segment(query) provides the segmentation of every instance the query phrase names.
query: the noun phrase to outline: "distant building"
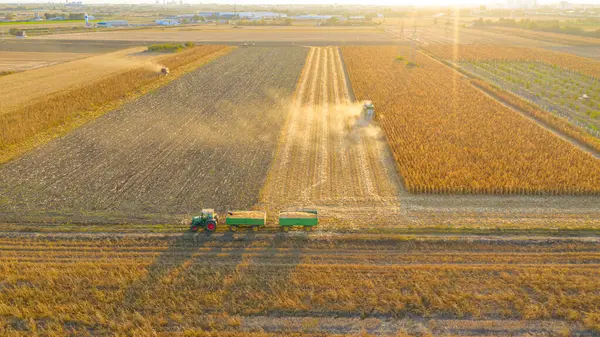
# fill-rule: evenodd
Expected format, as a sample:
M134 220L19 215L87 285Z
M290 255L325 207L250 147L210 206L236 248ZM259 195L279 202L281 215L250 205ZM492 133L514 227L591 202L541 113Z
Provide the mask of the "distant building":
M96 23L97 28L98 27L107 28L113 27L128 26L128 21L124 20L114 20L110 21L104 21Z
M291 19L298 20L328 20L334 18L342 19L344 17L340 15L326 15L310 14L308 15L304 15L292 16Z
M537 8L537 0L506 0L506 6L504 7L511 9L530 9Z
M83 6L83 2L81 1L73 1L65 0L66 2L66 6L74 7L78 7Z
M181 22L179 19L161 19L159 20L155 20L155 23L159 25L168 26L178 25L182 23Z

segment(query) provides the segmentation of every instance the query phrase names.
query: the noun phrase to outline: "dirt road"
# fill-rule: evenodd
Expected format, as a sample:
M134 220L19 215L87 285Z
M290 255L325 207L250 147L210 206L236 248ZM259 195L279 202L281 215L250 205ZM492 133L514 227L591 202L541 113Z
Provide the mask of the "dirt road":
M65 136L0 167L0 221L65 221L102 222L177 221L204 207L213 207L219 210L249 208L256 202L268 170L288 108L286 104L294 89L306 58L307 48L239 48L234 52L176 80L158 90L103 116Z
M360 117L362 103L351 101L351 94L345 75L343 65L338 48L332 47L315 47L310 50L307 61L297 88L292 106L267 183L262 192L261 202L269 208L298 206L345 207L393 206L397 204L397 197L401 184L395 170L395 165L379 127L374 123L369 122Z

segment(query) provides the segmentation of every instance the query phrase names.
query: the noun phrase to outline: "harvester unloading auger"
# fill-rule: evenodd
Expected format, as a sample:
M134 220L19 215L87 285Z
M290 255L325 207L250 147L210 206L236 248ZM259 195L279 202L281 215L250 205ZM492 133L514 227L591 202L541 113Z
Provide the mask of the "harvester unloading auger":
M279 226L282 231L288 231L292 228L296 227L300 227L307 231L313 230L318 224L318 212L316 209L298 208L279 212ZM265 211L228 211L225 219L225 223L232 232L238 231L241 228L250 228L255 232L266 225L267 216ZM190 227L190 231L195 232L201 229L207 232L215 232L219 222L218 216L213 209L202 209L201 214L193 217Z

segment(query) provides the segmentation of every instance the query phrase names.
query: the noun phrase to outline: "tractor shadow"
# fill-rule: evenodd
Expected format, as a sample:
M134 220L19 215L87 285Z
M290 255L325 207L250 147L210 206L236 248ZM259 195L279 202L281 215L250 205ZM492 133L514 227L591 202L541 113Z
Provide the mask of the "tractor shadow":
M226 285L223 294L222 302L226 311L231 315L252 316L278 316L288 310L273 306L274 300L284 293L289 287L299 264L301 263L304 257L301 250L302 243L309 238L307 232L302 234L277 232L269 233L264 242L255 241L260 244L260 250L253 246L250 251L251 241L235 252L235 261L239 262L227 277L235 281ZM250 239L254 237L251 233L242 240ZM263 296L248 296L252 294L263 294Z
M234 315L276 315L284 310L280 308L270 308L270 301L285 289L293 278L297 267L304 257L301 251L302 244L309 236L303 233L299 235L291 233L257 233L250 231L246 232L228 232L212 234L187 232L170 240L168 247L146 267L148 273L136 280L125 290L121 301L117 310L124 310L128 314L139 313L143 315L155 311L155 307L167 302L171 296L176 297L182 294L169 295L167 289L171 286L164 281L175 279L186 282L187 274L197 268L216 269L220 275L220 281L210 287L221 293L221 308L205 307L202 311L222 310ZM251 305L248 301L249 292L267 292L263 300ZM275 289L271 289L265 283L276 285ZM199 285L198 291L208 291ZM174 308L164 308L168 310L174 310Z
M188 268L203 268L207 264L196 264L199 260L206 259L207 255L214 256L223 252L229 252L229 249L224 249L224 246L230 245L230 243L238 241L244 241L248 245L252 243L254 238L254 233L250 233L244 236L240 240L238 233L237 235L231 232L219 233L214 233L200 232L198 233L186 232L174 238L169 238L170 241L168 246L147 268L147 274L141 278L134 281L124 292L122 303L122 307L132 311L143 312L149 308L147 300L152 298L154 294L158 293L161 289L164 278L171 274L181 274ZM233 256L233 264L241 263L242 254L237 254ZM209 249L203 249L201 248L212 247Z

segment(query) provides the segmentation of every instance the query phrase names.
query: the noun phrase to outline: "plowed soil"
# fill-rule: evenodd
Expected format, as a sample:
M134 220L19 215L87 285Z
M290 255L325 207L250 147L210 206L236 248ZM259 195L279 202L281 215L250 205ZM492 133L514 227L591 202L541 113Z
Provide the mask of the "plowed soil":
M287 106L306 58L307 48L240 48L231 54L177 80L159 90L106 115L67 135L0 167L0 219L4 221L95 221L99 222L122 221L169 221L186 218L203 207L214 207L219 211L250 208L257 200L260 188L263 184L289 107Z

